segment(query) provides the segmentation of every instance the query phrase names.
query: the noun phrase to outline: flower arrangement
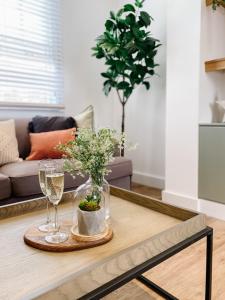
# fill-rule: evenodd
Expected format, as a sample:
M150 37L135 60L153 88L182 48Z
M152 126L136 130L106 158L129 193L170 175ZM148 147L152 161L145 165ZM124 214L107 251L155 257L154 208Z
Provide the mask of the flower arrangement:
M89 175L92 181L93 186L95 187L90 195L88 195L80 202L79 207L81 210L90 211L95 211L100 209L101 196L98 188L102 185L105 175L109 174L110 170L106 166L109 162L113 160L113 155L115 151L116 147L121 147L124 143L124 136L122 135L118 136L115 130L104 128L95 133L89 129L80 129L78 135L75 140L71 141L64 145L60 145L59 148L65 155L65 159L64 166L65 170L75 176L75 173L82 176Z

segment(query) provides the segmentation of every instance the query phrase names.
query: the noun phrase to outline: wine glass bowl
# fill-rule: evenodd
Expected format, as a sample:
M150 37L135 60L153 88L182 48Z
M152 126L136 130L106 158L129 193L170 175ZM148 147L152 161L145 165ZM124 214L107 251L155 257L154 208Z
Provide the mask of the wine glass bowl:
M48 197L50 202L54 205L58 205L58 204L60 201L63 193L64 187L64 173L55 173L47 170L46 179L46 193Z

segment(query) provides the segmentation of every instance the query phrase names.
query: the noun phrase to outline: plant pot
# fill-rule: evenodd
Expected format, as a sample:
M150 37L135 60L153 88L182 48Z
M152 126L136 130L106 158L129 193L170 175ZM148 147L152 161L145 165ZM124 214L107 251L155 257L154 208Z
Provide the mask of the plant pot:
M102 208L96 211L84 211L79 208L77 210L77 214L78 228L79 234L90 236L95 235L102 233L105 229L106 228L105 217L105 210Z
M97 191L100 195L101 199L99 203L99 205L103 211L104 212L105 220L108 225L110 224L110 190L108 182L107 182L104 178L101 186L96 186L91 178L89 178L85 183L77 188L74 194L74 207L73 222L74 226L77 226L78 222L78 211L80 202L86 199L86 197L92 194ZM86 211L87 214L90 211Z

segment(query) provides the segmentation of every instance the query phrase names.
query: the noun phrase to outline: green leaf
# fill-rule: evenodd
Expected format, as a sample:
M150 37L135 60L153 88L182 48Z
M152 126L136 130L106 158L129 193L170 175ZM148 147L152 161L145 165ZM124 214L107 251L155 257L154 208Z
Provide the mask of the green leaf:
M122 13L123 15L124 9L120 9L117 13L117 17L121 17Z
M113 34L113 33L107 31L105 32L104 33L105 39L107 42L115 44L116 43L116 39L114 35Z
M102 53L98 52L96 55L97 60L98 59L102 59L101 58L105 57L104 53Z
M105 55L103 50L99 47L94 47L91 49L95 52L91 55L95 56L97 59L100 59L104 57Z
M150 51L148 54L149 56L153 58L157 53L157 50L153 50L155 51Z
M129 86L129 83L124 81L121 81L121 82L117 84L117 88L122 90L126 90Z
M145 11L141 11L140 13L140 17L143 22L144 22L145 26L146 27L150 25L151 23L151 19L150 15L146 12Z
M131 26L134 24L135 24L136 19L134 14L130 13L126 18L125 22L127 22L125 23Z
M112 54L112 55L117 51L118 47L118 46L114 44L109 42L106 42L101 45L101 46L108 54Z
M146 56L145 52L141 51L138 51L135 59L136 61L140 61L146 57Z
M139 21L137 23L139 27L140 28L145 27L145 24L140 16L139 17Z
M135 0L135 6L139 8L142 8L143 6L143 4L144 0Z
M128 99L132 93L133 92L133 88L131 87L127 88L124 92L124 95L126 99Z
M123 6L125 7L123 8L125 12L130 12L128 11L132 12L135 12L135 7L131 4L127 4Z
M143 84L144 86L145 84L146 89L149 90L150 88L150 83L148 81L144 81Z
M114 66L115 65L115 61L112 59L106 59L108 60L104 63L107 65Z
M120 20L117 20L117 25L120 30L123 29L121 30L126 30L128 27L126 21L122 19L118 19Z
M108 20L105 22L105 26L106 30L111 31L114 27L115 25L113 21L112 20Z
M154 66L154 60L151 58L146 58L145 61L147 67L153 68Z
M110 11L110 15L111 19L116 20L116 17L114 12L112 11Z
M156 72L152 69L147 72L151 75L154 75L155 73Z
M96 40L99 44L100 41L101 43L103 39L104 40L105 37L103 36L105 35L101 35L97 37Z
M133 33L136 38L140 38L140 33L139 28L133 27L132 30Z
M102 74L101 72L101 76L105 78L111 78L111 74L103 72Z
M162 44L158 44L154 47L157 48L159 47L162 46Z
M119 48L117 52L118 56L117 54L118 59L124 58L122 59L126 60L128 56L128 50L125 48L120 48L120 50Z
M106 96L108 96L111 90L111 85L109 80L104 82L103 90Z
M124 62L122 61L118 61L120 60L116 61L116 65L115 63L117 71L119 73L123 72L126 66Z
M127 43L124 47L126 49L127 49L129 54L132 54L136 52L137 50L137 46L136 48L135 42L136 41L132 40L131 41Z

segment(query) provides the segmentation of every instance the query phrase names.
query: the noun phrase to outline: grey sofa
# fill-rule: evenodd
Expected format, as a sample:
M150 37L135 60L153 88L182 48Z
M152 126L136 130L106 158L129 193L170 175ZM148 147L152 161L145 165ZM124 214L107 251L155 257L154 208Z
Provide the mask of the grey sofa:
M4 205L33 198L42 194L41 193L38 178L38 161L28 161L24 160L19 162L10 163L0 167L0 205ZM108 166L111 170L111 173L106 178L110 184L126 189L130 189L132 172L132 162L128 159L120 157L115 157L114 161ZM30 152L30 145L28 129L28 124L31 119L15 119L16 129L16 134L18 142L19 153L21 158L25 159ZM65 174L65 190L70 190L76 188L88 178L83 178L77 175L74 180L69 174Z

